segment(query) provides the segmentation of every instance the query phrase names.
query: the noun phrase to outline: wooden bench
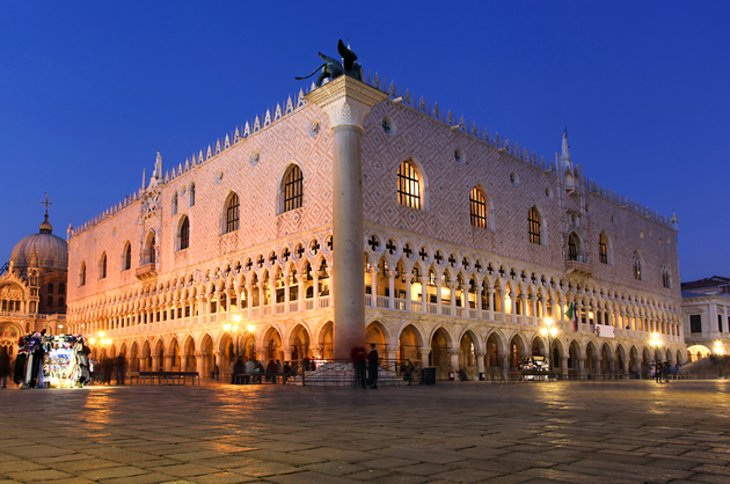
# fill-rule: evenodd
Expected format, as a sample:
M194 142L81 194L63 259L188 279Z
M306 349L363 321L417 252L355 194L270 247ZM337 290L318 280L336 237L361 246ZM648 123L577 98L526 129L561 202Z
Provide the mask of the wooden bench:
M139 384L150 382L149 383L154 384L156 379L158 385L163 384L169 385L176 384L185 385L188 378L190 378L191 383L200 385L200 376L198 372L162 371L138 371L129 373L130 384L135 381Z

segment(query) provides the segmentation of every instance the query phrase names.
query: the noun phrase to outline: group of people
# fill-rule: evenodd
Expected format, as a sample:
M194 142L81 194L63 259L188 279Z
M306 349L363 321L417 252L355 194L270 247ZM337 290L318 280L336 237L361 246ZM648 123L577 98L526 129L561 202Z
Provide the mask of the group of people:
M370 343L371 348L370 352L366 352L364 347L357 345L352 348L351 352L351 356L354 372L354 376L353 387L358 388L364 388L377 389L379 365L380 364L378 352L374 343Z
M6 389L10 376L19 388L34 389L42 389L50 387L82 387L90 381L93 364L89 358L90 350L83 337L74 335L63 335L55 336L48 334L46 329L19 338L17 358L13 361L7 347L0 348L0 389Z
M654 378L657 383L668 383L670 376L676 376L679 372L679 363L675 364L674 367L668 362L664 362L657 360L654 367Z
M265 382L276 384L280 376L283 384L286 384L288 378L298 375L296 369L287 361L283 365L279 359L270 359L265 368L263 363L250 357L244 362L242 358L238 357L234 364L231 379L232 384L242 383L244 384ZM307 358L302 363L304 370L313 370L313 363ZM217 379L217 365L215 365L213 370L215 373L211 375L211 379Z
M121 354L116 357L106 357L102 359L100 363L96 366L96 370L93 374L94 378L98 378L99 383L110 385L112 381L112 376L115 376L117 386L118 385L124 385L126 378L126 366L127 364L125 356Z

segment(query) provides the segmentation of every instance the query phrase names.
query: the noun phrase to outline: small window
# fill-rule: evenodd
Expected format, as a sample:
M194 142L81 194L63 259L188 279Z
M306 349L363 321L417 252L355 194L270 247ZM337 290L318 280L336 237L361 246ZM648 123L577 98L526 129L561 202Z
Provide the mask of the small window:
M230 194L226 203L226 220L225 229L224 233L229 233L234 231L238 229L239 225L239 199L236 193L234 192Z
M189 196L188 194L189 200L189 204L188 202L189 207L193 207L195 204L196 190L195 185L193 182L190 186L189 191Z
M692 333L701 333L702 331L701 319L701 315L690 315L690 329Z
M298 165L291 165L285 174L282 187L283 205L283 212L290 211L302 207L303 197L303 177L301 169Z
M662 270L662 284L664 288L671 288L671 276L668 268L665 266Z
M608 238L606 234L602 232L599 237L599 261L603 264L608 264Z
M47 292L49 293L53 293L54 289L54 285L53 283L49 283L47 287Z
M415 209L421 209L421 178L414 164L410 161L403 161L399 167L397 175L398 185L397 184L398 204Z
M528 215L528 234L530 243L540 245L541 243L541 218L539 212L536 207L532 206L529 210Z
M186 250L189 246L190 226L188 217L184 216L180 225L178 237L178 250Z
M172 197L171 204L171 211L172 215L176 215L178 211L178 196L176 192Z
M64 309L65 311L65 298L63 297L59 297L58 304L58 306Z
M487 211L486 198L483 191L478 187L474 187L470 192L470 217L471 225L480 228L487 228Z
M578 237L575 232L571 232L568 238L568 260L574 261L578 261L579 255L579 245L580 243Z
M58 294L65 294L66 290L66 288L65 283L59 283L58 288Z
M128 241L124 246L123 255L122 266L122 270L125 271L131 269L131 245Z
M47 296L47 308L52 308L54 304L54 300L52 295L48 295L50 296Z
M721 334L723 331L723 317L722 315L718 315L717 317L718 323L718 330Z

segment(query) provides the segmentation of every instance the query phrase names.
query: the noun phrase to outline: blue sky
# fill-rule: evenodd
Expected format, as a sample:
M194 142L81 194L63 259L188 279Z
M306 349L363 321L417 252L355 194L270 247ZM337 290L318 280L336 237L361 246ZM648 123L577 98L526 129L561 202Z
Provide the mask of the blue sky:
M68 223L79 225L138 188L143 167L150 173L156 151L161 151L168 169L301 87L292 77L312 71L318 49L334 54L338 37L349 39L366 69L454 112L549 158L559 149L561 129L567 124L574 157L589 178L668 216L676 211L680 220L679 249L682 280L730 273L730 224L726 219L730 177L730 55L730 2L582 2L578 1L466 2L270 2L98 1L48 2L6 0L0 4L0 151L3 181L0 191L0 260L6 261L16 240L36 230L43 217L39 202L47 190L54 203L51 209L55 233L63 237Z

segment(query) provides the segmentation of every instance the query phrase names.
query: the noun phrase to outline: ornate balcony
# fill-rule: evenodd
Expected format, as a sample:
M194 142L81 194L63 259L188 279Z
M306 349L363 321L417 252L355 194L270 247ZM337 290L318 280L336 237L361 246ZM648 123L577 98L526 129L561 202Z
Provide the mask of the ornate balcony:
M155 263L147 263L137 268L135 274L138 279L143 280L153 278L157 276L156 265Z
M584 256L578 256L577 260L569 260L571 259L565 261L565 269L566 273L572 273L588 275L592 275L592 266Z

